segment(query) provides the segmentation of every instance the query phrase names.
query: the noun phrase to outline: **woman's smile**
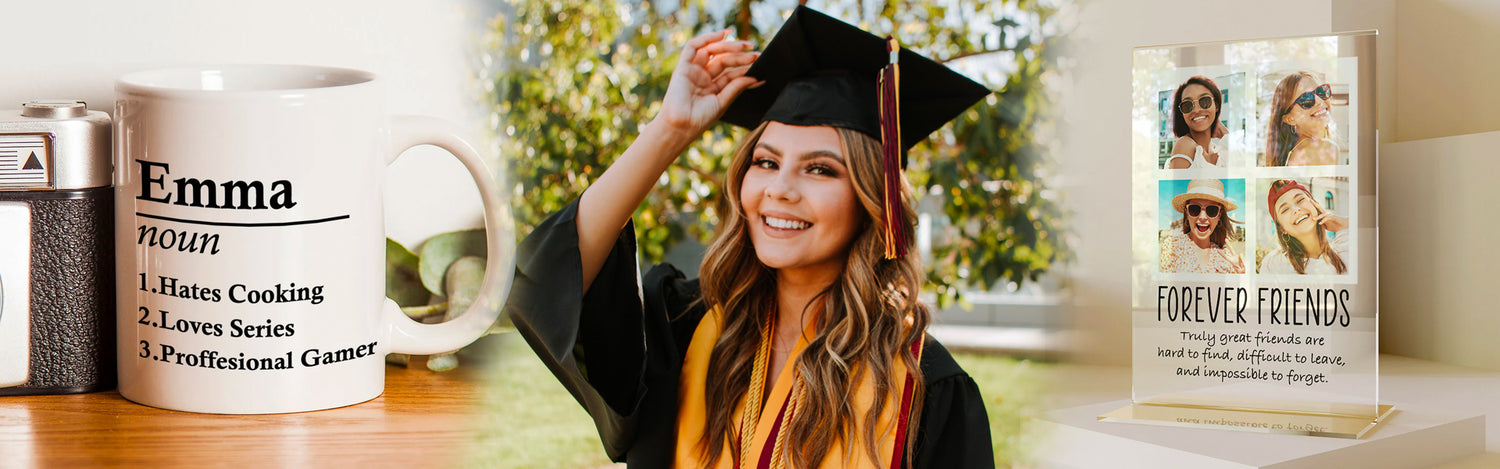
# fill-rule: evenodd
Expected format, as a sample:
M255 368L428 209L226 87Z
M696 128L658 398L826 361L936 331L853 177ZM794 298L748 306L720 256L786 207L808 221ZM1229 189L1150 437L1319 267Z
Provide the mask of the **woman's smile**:
M1312 111L1309 114L1310 117L1318 121L1324 125L1330 120L1329 107L1328 103L1319 99Z
M1299 210L1300 215L1301 216L1294 220L1293 225L1297 226L1302 224L1311 218L1308 214Z
M802 219L778 212L762 212L761 217L763 224L770 235L778 237L790 237L795 235L810 228L812 224Z
M1212 227L1208 221L1204 220L1199 220L1195 222L1194 227L1199 236L1206 236L1211 231Z

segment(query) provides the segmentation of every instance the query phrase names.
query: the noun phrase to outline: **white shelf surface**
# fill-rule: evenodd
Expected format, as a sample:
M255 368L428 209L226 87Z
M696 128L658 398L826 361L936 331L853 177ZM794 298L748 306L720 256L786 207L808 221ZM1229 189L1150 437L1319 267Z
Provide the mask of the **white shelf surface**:
M1331 467L1464 469L1494 466L1500 456L1500 373L1382 354L1381 402L1396 405L1397 413L1361 440L1098 422L1096 416L1129 404L1129 367L1060 365L1051 375L1057 393L1054 404L1067 407L1052 411L1047 417L1048 443L1036 453L1040 468L1136 467L1249 468L1324 468Z

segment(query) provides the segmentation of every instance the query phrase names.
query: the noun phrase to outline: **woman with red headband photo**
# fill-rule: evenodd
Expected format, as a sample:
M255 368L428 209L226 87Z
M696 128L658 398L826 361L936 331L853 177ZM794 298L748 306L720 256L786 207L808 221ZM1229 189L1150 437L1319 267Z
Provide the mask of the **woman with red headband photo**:
M1333 86L1320 80L1310 72L1300 71L1282 78L1274 91L1271 106L1272 114L1268 121L1264 166L1296 166L1337 164L1341 150L1339 145L1331 136Z
M1161 242L1161 271L1169 273L1203 273L1238 274L1246 272L1242 257L1230 243L1240 239L1237 221L1230 217L1229 213L1238 209L1238 205L1226 196L1224 181L1216 179L1189 180L1186 190L1172 198L1171 205L1182 217L1164 230ZM1238 194L1243 197L1243 189Z
M617 160L575 202L546 220L522 242L510 308L516 329L594 420L608 455L632 468L994 467L985 403L974 382L926 331L932 313L918 300L923 272L915 247L912 191L902 174L906 150L989 94L988 89L926 58L816 11L799 6L761 53L721 31L694 37L684 46L658 112ZM727 167L718 229L694 281L670 265L659 265L640 276L631 216L668 167L716 121L749 128Z
M1224 146L1221 140L1227 132L1227 128L1220 122L1224 104L1221 90L1213 80L1203 76L1193 76L1176 88L1173 100L1173 134L1179 138L1172 148L1172 156L1167 160L1165 169L1182 169L1194 167L1222 167L1227 164L1221 159L1221 151Z
M1258 272L1264 274L1297 274L1334 275L1348 273L1348 267L1344 259L1349 256L1348 227L1348 217L1338 216L1320 204L1308 188L1295 180L1284 179L1275 181L1270 185L1267 199L1267 206L1275 227L1276 248L1265 255L1260 262ZM1331 241L1328 236L1330 232L1335 234Z

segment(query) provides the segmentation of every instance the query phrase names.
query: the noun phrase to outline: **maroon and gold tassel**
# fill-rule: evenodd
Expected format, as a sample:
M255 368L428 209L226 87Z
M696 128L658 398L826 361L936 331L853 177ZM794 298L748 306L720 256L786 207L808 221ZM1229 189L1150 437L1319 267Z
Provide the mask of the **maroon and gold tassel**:
M891 62L880 71L878 83L879 115L882 141L884 184L884 208L886 216L884 231L887 259L902 258L906 253L909 236L906 229L901 191L902 186L901 177L902 168L901 159L902 146L900 136L898 92L899 88L899 70L898 59L900 48L894 37L887 36L886 41Z

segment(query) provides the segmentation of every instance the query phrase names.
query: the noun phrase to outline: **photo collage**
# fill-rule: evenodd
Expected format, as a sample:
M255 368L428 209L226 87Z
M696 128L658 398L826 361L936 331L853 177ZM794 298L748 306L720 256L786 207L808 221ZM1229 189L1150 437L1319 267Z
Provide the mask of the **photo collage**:
M1158 71L1151 81L1157 85L1150 108L1155 110L1156 165L1152 176L1156 183L1157 278L1163 280L1231 280L1223 274L1248 274L1264 280L1354 283L1357 246L1351 218L1358 214L1356 156L1356 57L1310 61L1290 61L1173 68Z

